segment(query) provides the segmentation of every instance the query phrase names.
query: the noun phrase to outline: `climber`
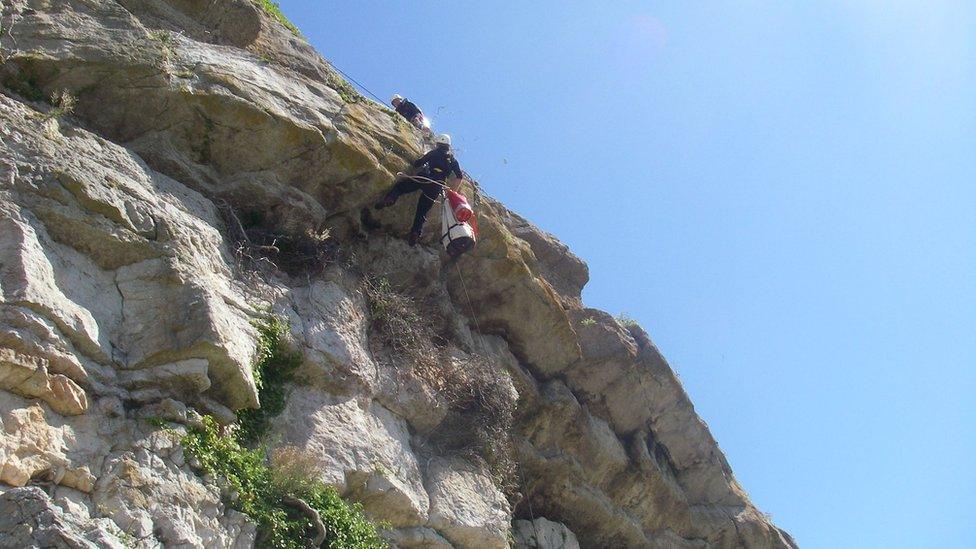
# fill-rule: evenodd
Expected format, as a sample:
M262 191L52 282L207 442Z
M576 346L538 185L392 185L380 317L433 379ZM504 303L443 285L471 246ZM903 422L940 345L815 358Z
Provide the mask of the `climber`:
M395 94L391 101L395 111L408 120L412 124L419 129L423 129L425 126L424 122L425 120L423 113L414 103L404 98L398 94Z
M451 136L442 133L435 138L436 147L412 163L413 169L419 169L415 176L408 175L397 181L384 197L373 207L379 210L393 205L401 195L421 191L411 231L408 236L409 246L415 246L420 237L429 212L434 203L446 186L445 181L452 173L462 180L463 175L459 165L451 150Z

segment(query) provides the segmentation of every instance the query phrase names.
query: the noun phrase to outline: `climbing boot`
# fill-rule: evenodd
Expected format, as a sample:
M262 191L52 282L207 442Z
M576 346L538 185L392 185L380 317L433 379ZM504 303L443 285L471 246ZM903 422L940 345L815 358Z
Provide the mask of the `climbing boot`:
M409 246L414 247L417 243L420 237L421 236L419 232L412 231L408 236L407 241Z
M390 196L386 196L374 205L374 209L379 210L391 206L395 203L396 199Z

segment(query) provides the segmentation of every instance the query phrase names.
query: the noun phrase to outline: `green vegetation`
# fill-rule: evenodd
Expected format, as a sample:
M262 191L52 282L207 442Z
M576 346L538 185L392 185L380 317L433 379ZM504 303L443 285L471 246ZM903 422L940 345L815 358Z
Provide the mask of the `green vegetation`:
M211 475L226 481L228 505L256 520L259 533L258 546L288 549L303 549L314 536L317 528L313 518L289 502L290 498L298 498L317 512L325 531L325 542L320 546L331 548L375 549L387 547L378 534L376 526L365 517L359 504L351 504L344 501L335 490L315 478L312 458L295 449L284 449L274 454L269 467L264 449L247 449L234 437L220 435L217 423L211 417L205 417L202 426L191 427L183 438L182 443L187 453L198 461L202 470Z
M620 313L616 318L617 322L621 324L624 328L630 329L639 327L639 323L631 317L626 313Z
M158 428L168 428L170 423L170 422L163 418L154 416L146 418L146 421L151 425Z
M49 103L54 107L43 116L44 120L59 119L63 116L72 113L77 102L76 98L72 94L66 90L62 90L53 94L50 98Z
M282 337L288 330L288 323L273 315L270 320L262 321L256 325L260 334L257 350L257 358L254 367L254 379L259 392L260 408L242 410L237 413L238 423L237 437L242 444L249 445L256 443L266 432L271 418L281 413L285 406L286 396L285 384L293 379L295 371L301 363L301 355L286 350L282 343Z
M592 317L588 317L581 320L580 324L585 327L589 327L592 326L596 324L596 320Z
M300 31L283 13L277 3L271 0L252 0L258 5L267 13L276 19L288 29L296 36L301 37L302 35Z
M131 535L123 531L112 522L108 527L108 533L115 537L127 548L134 548L138 547L138 541Z
M275 315L256 324L260 337L253 371L262 408L237 412L238 422L231 435L221 434L220 427L212 417L204 417L201 425L189 427L181 442L188 455L196 460L202 471L216 478L224 487L225 498L230 506L252 518L258 525L258 546L286 549L305 548L317 534L325 536L321 547L364 549L385 548L386 544L378 534L377 527L366 518L360 505L345 502L336 491L316 478L316 461L313 456L294 447L279 448L268 456L268 446L256 445L266 432L271 418L283 410L286 399L285 384L292 379L301 359L299 354L288 351L283 344L283 337L288 331L288 323Z
M158 30L149 32L149 37L153 40L158 42L167 47L171 42L172 38L171 32L164 30Z
M343 101L350 104L357 103L364 99L362 95L348 82L343 78L335 74L330 74L328 84L332 88L337 91Z
M165 69L170 63L173 56L173 52L171 47L172 41L172 36L170 32L165 30L157 30L149 32L149 37L150 39L159 43L161 50L161 63Z
M398 113L394 110L386 109L384 111L392 120L396 126L400 129L406 127L406 120Z

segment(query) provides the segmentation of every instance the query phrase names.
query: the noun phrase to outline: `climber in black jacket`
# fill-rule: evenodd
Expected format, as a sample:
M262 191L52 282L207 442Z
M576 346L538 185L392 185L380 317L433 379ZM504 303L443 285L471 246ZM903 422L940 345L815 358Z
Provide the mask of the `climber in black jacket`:
M395 94L392 99L391 102L396 112L405 118L417 128L422 128L423 124L423 112L414 103L404 98L398 94Z
M448 176L453 173L459 178L463 177L461 169L450 148L451 140L450 135L442 134L435 138L436 147L412 163L414 168L421 168L417 176L407 176L397 182L385 196L373 207L377 210L392 206L401 195L421 190L411 231L408 237L409 246L415 246L420 236L429 211L445 186L444 183Z

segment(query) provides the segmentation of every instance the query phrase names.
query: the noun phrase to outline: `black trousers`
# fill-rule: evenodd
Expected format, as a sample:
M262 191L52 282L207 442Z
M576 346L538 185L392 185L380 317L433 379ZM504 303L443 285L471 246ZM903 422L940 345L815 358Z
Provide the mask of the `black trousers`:
M442 187L437 184L416 180L410 177L406 177L397 182L387 194L385 199L394 202L402 195L418 191L421 191L411 231L420 234L426 221L429 211L441 193Z

